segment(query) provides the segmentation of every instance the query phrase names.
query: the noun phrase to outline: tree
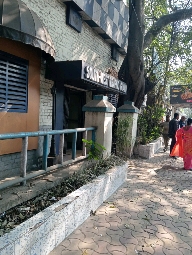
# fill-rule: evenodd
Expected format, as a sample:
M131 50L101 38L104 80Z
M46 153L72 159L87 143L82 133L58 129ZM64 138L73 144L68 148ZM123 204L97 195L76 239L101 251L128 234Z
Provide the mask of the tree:
M144 95L145 95L153 89L157 83L157 81L146 75L147 73L144 66L144 51L148 50L148 49L157 37L162 33L167 34L166 37L171 37L170 30L170 25L176 22L181 21L192 18L192 7L189 6L191 1L188 0L184 1L187 8L178 9L178 4L177 6L173 5L172 0L167 1L165 0L158 0L159 6L163 6L160 17L153 17L153 21L147 32L145 34L145 22L144 18L145 12L145 8L150 1L139 0L129 0L129 28L128 47L126 56L119 71L118 75L121 80L125 81L128 87L127 94L126 96L120 98L120 105L125 100L133 101L138 108L140 108L144 99ZM172 27L172 33L174 28L174 24ZM174 57L169 53L170 54L169 58ZM150 0L153 2L156 0ZM171 59L167 59L168 62Z

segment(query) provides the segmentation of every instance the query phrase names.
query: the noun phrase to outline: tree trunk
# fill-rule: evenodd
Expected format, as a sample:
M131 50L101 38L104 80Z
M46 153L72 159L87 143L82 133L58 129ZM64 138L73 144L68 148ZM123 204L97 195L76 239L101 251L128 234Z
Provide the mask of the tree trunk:
M124 80L128 86L127 93L123 100L133 101L139 109L144 99L145 83L144 74L143 53L144 31L144 20L143 22L144 14L144 0L137 1L139 0L133 0L129 2L129 16L130 14L129 23L129 30L128 47L127 54L124 61L124 67L126 68L121 67L119 74L119 78Z

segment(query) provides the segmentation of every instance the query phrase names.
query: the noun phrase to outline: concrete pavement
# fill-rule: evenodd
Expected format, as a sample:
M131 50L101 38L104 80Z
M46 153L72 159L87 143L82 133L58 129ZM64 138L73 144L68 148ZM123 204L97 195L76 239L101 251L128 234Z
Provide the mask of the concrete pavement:
M161 255L192 255L192 172L183 170L183 163L181 159L174 160L169 158L169 152L164 153L161 149L154 157L148 160L140 159L133 159L129 161L130 165L128 170L127 181L106 201L99 207L97 211L56 248L48 255L146 255L150 254Z

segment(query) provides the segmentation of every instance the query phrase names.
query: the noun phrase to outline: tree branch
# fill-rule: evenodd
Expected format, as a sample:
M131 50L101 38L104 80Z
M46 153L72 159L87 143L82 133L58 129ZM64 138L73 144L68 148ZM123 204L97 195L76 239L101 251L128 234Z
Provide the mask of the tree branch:
M185 9L179 10L174 13L169 14L161 16L158 21L154 23L154 24L146 34L144 40L144 49L145 49L151 44L154 39L164 28L166 26L172 22L174 22L184 20L191 17L192 15L192 8L188 8L190 9Z

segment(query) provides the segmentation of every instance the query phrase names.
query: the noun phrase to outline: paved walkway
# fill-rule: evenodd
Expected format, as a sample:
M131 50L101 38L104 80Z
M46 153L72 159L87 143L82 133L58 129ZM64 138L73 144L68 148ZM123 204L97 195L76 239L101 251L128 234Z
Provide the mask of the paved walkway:
M86 221L54 250L49 255L140 255L154 254L157 255L192 255L192 172L183 170L183 164L181 159L174 160L169 158L168 152L164 153L161 151L150 160L136 159L129 161L130 165L127 180L112 196L99 207L95 214Z

